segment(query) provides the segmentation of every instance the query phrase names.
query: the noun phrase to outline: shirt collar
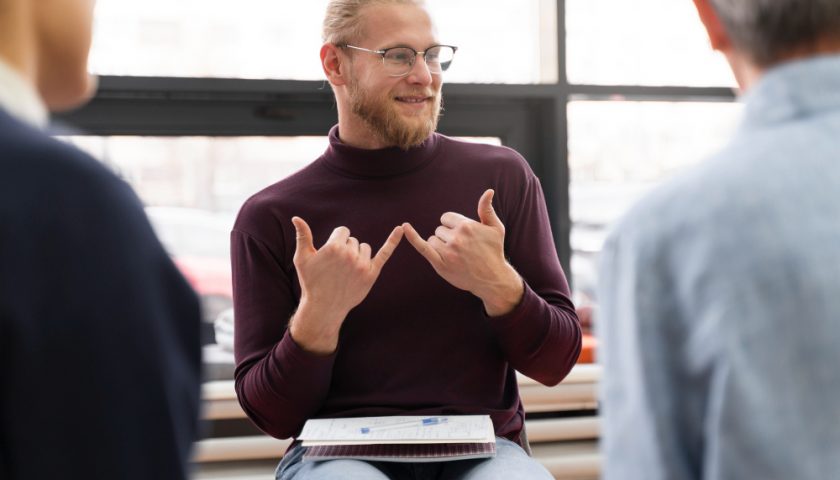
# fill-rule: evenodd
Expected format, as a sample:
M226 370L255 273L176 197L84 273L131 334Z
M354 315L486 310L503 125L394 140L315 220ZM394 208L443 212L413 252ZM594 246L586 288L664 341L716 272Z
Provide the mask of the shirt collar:
M0 109L6 110L12 116L39 129L46 129L49 119L48 110L33 86L17 71L0 57Z
M840 109L840 55L828 55L793 61L769 69L752 89L742 97L745 104L744 128L748 129L782 123L797 118L811 116L820 112Z
M329 168L339 171L344 174L361 178L383 178L401 175L420 169L433 160L438 152L438 147L440 143L439 134L433 132L421 145L405 150L395 147L368 150L344 144L339 137L338 125L329 130L329 146L322 158Z

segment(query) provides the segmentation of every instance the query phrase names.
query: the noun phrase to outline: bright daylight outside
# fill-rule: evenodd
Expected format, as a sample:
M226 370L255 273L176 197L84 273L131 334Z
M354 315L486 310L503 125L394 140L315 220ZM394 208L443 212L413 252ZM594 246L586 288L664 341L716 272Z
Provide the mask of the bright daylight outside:
M68 139L109 165L136 188L161 239L205 303L205 343L231 344L231 294L228 238L235 214L248 196L310 163L325 150L326 137L172 137L166 138L73 136ZM149 0L142 2L99 0L94 45L91 59L92 69L100 75L117 75L322 80L319 62L320 24L326 1L242 0L234 4L217 0ZM731 103L663 102L629 102L616 97L608 101L573 100L568 104L572 218L574 222L572 272L576 299L583 303L594 301L596 257L609 224L647 189L718 148L737 123L740 107ZM689 1L657 0L566 0L567 68L570 83L613 85L734 86L722 58L710 52ZM557 81L556 1L550 0L487 0L477 9L475 0L428 0L436 19L441 41L460 46L454 63L444 80L448 82L506 83L553 83Z

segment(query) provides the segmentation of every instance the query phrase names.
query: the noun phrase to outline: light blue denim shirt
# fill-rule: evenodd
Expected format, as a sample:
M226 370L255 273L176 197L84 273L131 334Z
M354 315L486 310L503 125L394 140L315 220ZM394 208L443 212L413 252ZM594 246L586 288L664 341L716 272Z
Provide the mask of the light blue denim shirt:
M599 362L605 367L601 390L603 471L605 479L696 479L767 480L840 479L840 56L826 56L788 63L772 69L744 97L746 118L732 141L722 152L651 193L615 226L603 250L600 269Z

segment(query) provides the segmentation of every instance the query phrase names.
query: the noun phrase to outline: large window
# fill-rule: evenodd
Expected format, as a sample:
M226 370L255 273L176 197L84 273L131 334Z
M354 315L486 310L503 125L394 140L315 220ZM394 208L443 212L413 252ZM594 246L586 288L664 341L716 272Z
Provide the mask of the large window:
M690 0L645 0L622 2L611 0L428 0L442 41L460 46L454 65L445 75L445 112L439 128L443 134L500 142L518 150L527 158L545 189L557 249L581 305L595 301L597 255L610 224L644 193L722 146L739 120L740 108L732 102L734 81L721 55L711 52ZM68 138L107 163L137 189L175 259L202 257L206 266L225 264L226 233L220 245L201 240L206 231L227 229L245 198L312 161L326 146L325 134L336 121L334 98L322 75L319 58L321 20L327 0L166 1L129 2L99 0L91 67L102 76L102 90L88 107L59 118L84 132ZM210 318L229 305L214 295ZM193 265L180 262L188 277Z

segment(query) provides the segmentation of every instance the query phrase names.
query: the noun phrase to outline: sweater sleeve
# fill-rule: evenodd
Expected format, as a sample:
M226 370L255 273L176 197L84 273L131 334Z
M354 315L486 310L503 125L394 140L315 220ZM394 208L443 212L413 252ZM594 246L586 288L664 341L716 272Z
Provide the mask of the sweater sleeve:
M335 355L321 356L307 352L298 346L287 332L288 321L297 307L298 299L293 290L295 271L283 267L281 255L276 255L267 244L240 230L234 229L231 235L231 250L235 320L235 353L236 359L235 384L239 402L252 421L265 432L277 438L287 438L298 434L306 420L316 413L328 394ZM282 235L277 235L277 241L282 243Z
M569 287L556 252L543 193L538 178L529 171L524 187L499 189L500 212L506 229L505 246L509 261L522 277L525 283L524 295L519 305L508 314L490 319L498 340L510 363L516 370L546 385L556 385L567 375L576 362L581 350L581 331L578 318L570 298Z

